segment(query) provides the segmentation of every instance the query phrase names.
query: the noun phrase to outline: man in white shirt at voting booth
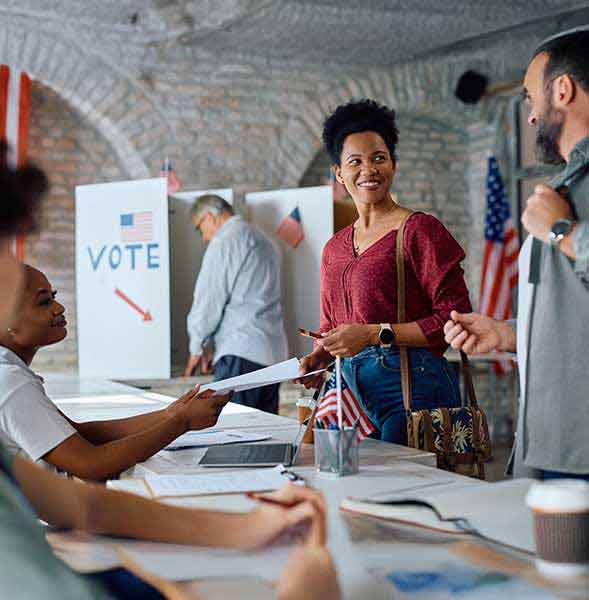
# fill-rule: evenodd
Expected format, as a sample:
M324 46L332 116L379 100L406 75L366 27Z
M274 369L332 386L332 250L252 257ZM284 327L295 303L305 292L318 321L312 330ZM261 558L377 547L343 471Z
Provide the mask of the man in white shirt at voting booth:
M234 213L232 206L222 198L213 194L206 194L196 199L191 210L191 217L196 229L208 244L195 287L193 304L187 318L190 356L185 371L185 376L192 376L202 360L204 347L210 340L214 346L213 364L216 381L244 374L287 359L287 345L281 300L280 271L280 256L273 244L261 231ZM232 401L273 413L278 413L278 384L235 393Z

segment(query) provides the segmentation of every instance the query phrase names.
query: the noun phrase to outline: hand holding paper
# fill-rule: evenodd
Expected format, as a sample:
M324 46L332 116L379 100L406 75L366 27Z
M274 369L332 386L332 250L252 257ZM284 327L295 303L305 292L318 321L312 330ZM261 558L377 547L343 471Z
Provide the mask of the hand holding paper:
M238 392L283 382L299 378L300 364L298 358L293 358L274 365L245 374L209 384L203 386L202 390L213 390L220 395L231 391ZM325 370L321 369L305 375L306 376L312 376Z

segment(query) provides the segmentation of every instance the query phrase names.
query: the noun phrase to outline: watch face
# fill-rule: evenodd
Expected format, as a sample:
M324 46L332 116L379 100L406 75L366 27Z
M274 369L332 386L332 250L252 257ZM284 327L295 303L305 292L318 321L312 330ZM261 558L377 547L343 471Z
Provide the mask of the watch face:
M394 340L394 334L392 330L390 329L385 328L380 331L379 337L382 344L392 344Z
M551 229L552 232L555 237L564 236L568 234L572 226L572 222L566 219L556 220Z

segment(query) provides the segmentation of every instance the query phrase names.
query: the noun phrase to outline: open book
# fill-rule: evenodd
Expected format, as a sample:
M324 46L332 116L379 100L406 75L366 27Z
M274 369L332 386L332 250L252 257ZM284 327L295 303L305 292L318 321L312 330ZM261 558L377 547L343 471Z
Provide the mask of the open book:
M367 498L345 498L341 505L342 510L415 525L449 533L469 533L531 553L535 552L532 515L525 503L525 497L533 479L518 479L495 483L481 483L473 485L427 489L411 493L383 493Z

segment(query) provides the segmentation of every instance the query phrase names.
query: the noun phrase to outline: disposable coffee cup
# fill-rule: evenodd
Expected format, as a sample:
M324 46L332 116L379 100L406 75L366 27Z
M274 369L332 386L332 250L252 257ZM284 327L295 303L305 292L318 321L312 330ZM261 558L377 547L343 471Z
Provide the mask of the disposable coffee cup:
M304 423L310 417L312 413L312 408L313 402L312 398L302 397L296 401L297 410L297 414L298 420L300 424ZM307 430L304 436L303 435L302 443L314 444L313 428L311 425Z
M527 494L526 503L532 510L534 518L534 528L536 547L536 565L539 571L550 577L572 577L589 574L589 483L581 480L561 479L534 483Z

